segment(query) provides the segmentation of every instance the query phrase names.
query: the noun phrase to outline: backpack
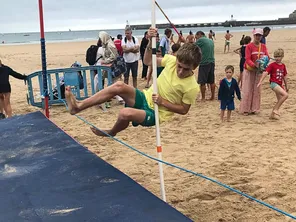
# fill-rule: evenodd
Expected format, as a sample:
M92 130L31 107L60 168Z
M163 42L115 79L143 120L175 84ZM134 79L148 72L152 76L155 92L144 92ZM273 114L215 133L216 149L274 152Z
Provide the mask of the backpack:
M94 65L98 60L96 59L97 53L99 47L96 45L92 45L87 49L86 56L86 62L90 65Z
M132 36L132 40L135 45L135 43L136 42L134 36ZM124 41L126 44L127 42L127 38L125 36Z
M123 57L121 56L117 56L117 57L114 61L111 67L112 75L113 78L115 78L119 77L124 73L128 70L127 69L125 61Z

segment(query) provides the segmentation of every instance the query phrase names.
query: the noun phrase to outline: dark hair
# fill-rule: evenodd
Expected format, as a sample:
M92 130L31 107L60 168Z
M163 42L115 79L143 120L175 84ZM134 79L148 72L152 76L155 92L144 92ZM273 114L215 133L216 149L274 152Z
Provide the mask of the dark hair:
M118 34L117 37L117 39L122 39L122 35L120 34Z
M144 38L148 33L148 32L147 30L144 34Z
M272 30L268 27L264 27L263 32L271 31Z
M197 30L196 35L200 35L205 36L205 33L202 31L198 31Z
M171 34L172 32L172 30L168 28L166 29L165 30L164 34L167 35Z
M226 72L228 69L232 70L233 73L234 71L234 67L231 65L227 65L225 69Z
M172 52L174 53L178 51L181 46L179 43L174 43L176 44L173 44L171 48L172 48Z
M243 39L244 43L245 44L249 44L251 41L252 40L250 36L245 36L244 41Z
M229 30L225 31L228 33L229 33Z
M99 38L97 42L97 46L100 47L102 47L102 42L100 38Z
M191 30L190 29L189 35L192 35L193 34Z

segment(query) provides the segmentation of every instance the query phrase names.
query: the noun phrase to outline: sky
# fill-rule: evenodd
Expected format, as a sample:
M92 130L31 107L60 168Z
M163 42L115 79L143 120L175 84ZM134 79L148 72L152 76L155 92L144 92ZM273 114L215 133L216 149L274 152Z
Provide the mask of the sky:
M131 25L138 24L151 24L151 0L129 0L125 1L113 0L106 1L102 0L43 0L44 19L45 31L89 30L120 29L124 29L127 19ZM173 23L177 24L188 23L199 23L222 22L230 19L232 14L236 20L271 20L286 17L296 9L296 0L226 0L157 0L159 4ZM0 18L0 33L39 32L39 17L38 0L0 0L1 9ZM156 7L156 23L167 23L166 19Z

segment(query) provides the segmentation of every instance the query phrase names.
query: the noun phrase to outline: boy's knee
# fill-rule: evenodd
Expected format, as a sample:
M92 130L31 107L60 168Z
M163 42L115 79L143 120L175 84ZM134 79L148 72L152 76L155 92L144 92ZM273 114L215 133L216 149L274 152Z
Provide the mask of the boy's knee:
M123 108L125 109L121 109L119 113L119 119L124 120L131 120L133 114L132 113L131 109L129 108Z
M122 91L120 90L124 89L125 85L125 83L121 81L119 81L115 82L112 86L118 91Z

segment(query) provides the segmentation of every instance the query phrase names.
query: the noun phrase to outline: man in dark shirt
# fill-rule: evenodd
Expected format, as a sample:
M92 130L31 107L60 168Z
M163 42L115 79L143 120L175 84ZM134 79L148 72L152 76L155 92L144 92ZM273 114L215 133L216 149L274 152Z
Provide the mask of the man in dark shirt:
M271 29L269 27L265 27L263 30L263 35L260 42L263 44L266 44L266 38L270 33Z

